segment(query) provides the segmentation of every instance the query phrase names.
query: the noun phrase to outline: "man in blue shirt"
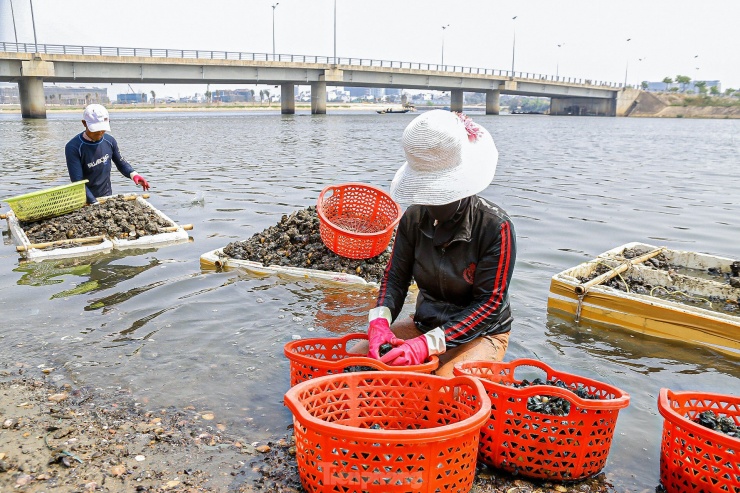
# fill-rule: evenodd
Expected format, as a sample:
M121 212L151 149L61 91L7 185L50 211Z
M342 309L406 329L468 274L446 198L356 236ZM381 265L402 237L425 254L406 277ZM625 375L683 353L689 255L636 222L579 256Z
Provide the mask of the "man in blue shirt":
M69 175L72 182L87 179L86 189L87 203L92 204L97 202L97 197L113 195L110 177L112 162L122 174L133 181L136 185L140 185L145 191L150 188L149 183L140 175L131 166L122 156L119 150L117 142L112 136L104 134L110 131L109 116L108 111L100 104L91 104L85 108L82 121L85 131L72 138L65 147L65 154Z

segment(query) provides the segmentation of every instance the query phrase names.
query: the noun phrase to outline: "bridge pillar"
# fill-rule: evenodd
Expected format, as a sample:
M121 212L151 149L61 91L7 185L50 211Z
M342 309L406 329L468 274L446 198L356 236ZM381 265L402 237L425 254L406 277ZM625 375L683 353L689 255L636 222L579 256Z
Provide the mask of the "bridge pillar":
M311 114L326 114L326 82L321 81L317 82L311 82Z
M500 90L490 90L486 92L486 106L485 115L500 115Z
M457 89L455 90L451 90L451 97L450 110L454 112L463 112L463 89Z
M55 74L55 68L53 62L44 61L38 53L30 60L23 60L21 63L21 77L19 81L19 92L21 107L21 113L23 118L46 118L45 99L43 84L43 77L53 77Z
M295 114L295 106L294 83L281 83L281 114Z
M46 118L45 99L43 84L43 80L39 77L22 77L19 81L19 92L21 107L21 113L23 118Z

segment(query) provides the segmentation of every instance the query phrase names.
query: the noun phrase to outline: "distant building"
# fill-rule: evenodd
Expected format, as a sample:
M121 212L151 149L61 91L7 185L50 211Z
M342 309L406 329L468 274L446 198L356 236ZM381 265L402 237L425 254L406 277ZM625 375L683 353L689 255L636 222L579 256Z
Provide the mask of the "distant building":
M352 99L361 98L371 95L369 88L359 87L349 87L348 90L349 94Z
M46 103L52 105L84 105L92 103L108 104L110 101L107 95L107 89L98 87L86 88L79 88L51 85L44 85L44 91ZM20 104L18 89L16 84L6 87L0 87L0 104Z
M12 87L0 87L0 104L20 104L19 97L18 89L16 85Z
M147 102L147 95L144 93L139 94L131 93L124 94L118 94L117 97L116 102L120 104L124 104L145 103Z
M219 89L213 91L211 97L214 102L251 102L255 100L254 90L250 89L223 90Z

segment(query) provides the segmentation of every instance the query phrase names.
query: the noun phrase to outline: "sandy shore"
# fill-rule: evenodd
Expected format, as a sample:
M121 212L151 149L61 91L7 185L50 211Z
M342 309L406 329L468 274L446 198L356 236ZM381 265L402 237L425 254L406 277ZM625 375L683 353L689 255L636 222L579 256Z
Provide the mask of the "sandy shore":
M129 492L293 492L302 491L295 455L294 440L290 426L284 435L265 442L250 442L249 437L237 436L219 421L216 410L188 408L146 410L143 404L124 391L105 394L99 389L53 384L54 369L43 370L34 377L29 376L34 370L22 365L14 367L6 365L0 372L0 491L47 492L53 491L106 492L120 493ZM615 491L602 475L573 484L532 483L483 467L478 470L471 493L611 493Z

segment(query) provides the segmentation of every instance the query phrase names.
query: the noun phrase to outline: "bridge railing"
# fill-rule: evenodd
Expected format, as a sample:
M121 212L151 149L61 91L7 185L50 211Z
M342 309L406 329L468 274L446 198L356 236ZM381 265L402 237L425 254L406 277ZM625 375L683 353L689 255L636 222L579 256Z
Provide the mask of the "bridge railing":
M335 65L433 71L449 73L513 78L529 80L618 88L622 87L621 83L525 72L512 72L508 70L411 62L357 58L258 53L226 51L113 47L0 42L0 51L22 53L34 53L70 55L85 55L182 59L230 60L308 63L324 65Z

